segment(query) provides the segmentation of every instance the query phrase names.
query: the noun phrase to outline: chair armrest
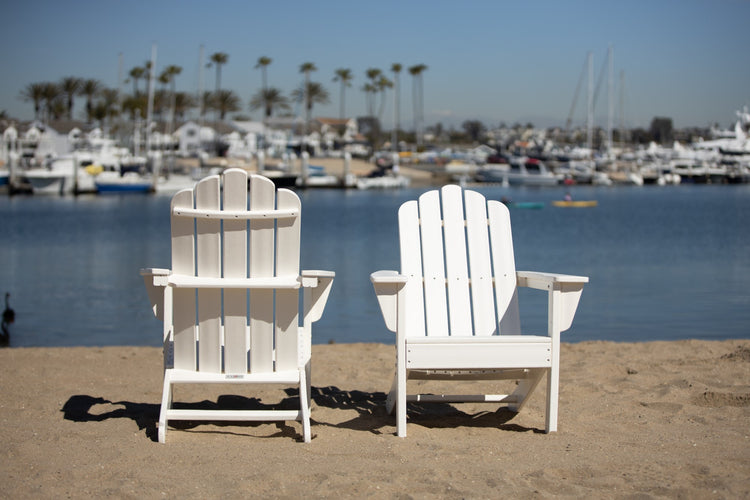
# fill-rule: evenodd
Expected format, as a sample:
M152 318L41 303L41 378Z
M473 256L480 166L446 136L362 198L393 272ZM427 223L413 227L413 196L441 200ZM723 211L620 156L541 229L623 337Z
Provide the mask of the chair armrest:
M378 271L371 274L370 279L373 284L382 315L388 329L393 332L396 332L397 326L398 293L402 290L408 281L408 277L395 271Z
M517 271L516 274L518 286L543 290L558 289L562 289L569 285L575 285L588 283L589 277L562 274L538 272L532 271Z
M157 319L163 322L164 294L164 290L168 282L168 277L172 271L168 269L154 268L145 268L140 270L140 275L143 276L144 283L153 312Z
M370 276L371 282L374 284L405 284L408 279L405 275L402 275L396 271L388 270L383 270L374 272Z
M333 281L335 276L335 272L318 270L304 270L301 272L302 284L304 288L303 303L304 325L307 325L320 319L322 315L329 296Z
M317 287L321 279L333 279L335 276L335 272L331 271L317 270L301 270L302 283L301 281L303 287Z
M561 332L570 328L577 309L584 285L589 281L589 277L571 275L524 271L516 271L518 287L527 287L540 290L545 290L549 291L550 320L550 335L554 334L554 330Z

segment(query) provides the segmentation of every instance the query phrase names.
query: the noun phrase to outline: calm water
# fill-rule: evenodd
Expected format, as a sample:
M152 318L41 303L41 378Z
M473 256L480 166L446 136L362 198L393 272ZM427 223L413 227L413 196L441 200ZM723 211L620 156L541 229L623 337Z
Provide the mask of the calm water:
M592 209L561 209L547 205L541 210L515 209L511 211L517 267L523 269L590 275L573 327L562 336L565 341L600 340L632 341L693 338L718 339L750 337L750 186L683 186L671 187L574 187L571 192L576 199L598 199L599 206ZM161 324L152 316L138 271L142 267L169 267L169 197L131 195L69 198L47 197L0 197L0 292L9 291L16 317L11 340L13 346L161 345ZM410 189L391 192L312 190L300 193L303 203L302 268L334 270L337 275L323 319L314 325L313 342L393 342L393 335L384 328L368 275L378 269L398 269L396 211L401 202L417 197L425 189ZM543 189L486 187L476 188L490 198L510 197L515 201L549 201L562 198L565 188ZM526 291L521 297L523 325L528 332L545 331L545 294Z

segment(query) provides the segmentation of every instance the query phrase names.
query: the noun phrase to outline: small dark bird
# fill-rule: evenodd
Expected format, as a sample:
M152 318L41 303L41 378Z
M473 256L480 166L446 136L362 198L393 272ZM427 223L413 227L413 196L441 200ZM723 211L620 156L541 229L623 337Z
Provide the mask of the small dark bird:
M3 312L2 321L9 324L14 322L15 318L15 314L14 310L10 307L9 302L10 293L6 292L5 297L5 309Z
M0 346L8 346L10 338L10 333L7 327L14 322L15 318L15 314L14 310L10 307L9 302L10 293L6 292L5 297L5 308L2 315L2 322L0 325Z

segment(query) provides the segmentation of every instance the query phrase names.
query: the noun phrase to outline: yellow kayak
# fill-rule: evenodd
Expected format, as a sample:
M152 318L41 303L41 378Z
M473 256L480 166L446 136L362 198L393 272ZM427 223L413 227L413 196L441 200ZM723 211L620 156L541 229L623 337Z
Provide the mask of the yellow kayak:
M578 201L560 200L555 200L557 201L552 201L552 205L558 207L580 207L578 208L587 207L595 207L599 203L595 200L582 200Z

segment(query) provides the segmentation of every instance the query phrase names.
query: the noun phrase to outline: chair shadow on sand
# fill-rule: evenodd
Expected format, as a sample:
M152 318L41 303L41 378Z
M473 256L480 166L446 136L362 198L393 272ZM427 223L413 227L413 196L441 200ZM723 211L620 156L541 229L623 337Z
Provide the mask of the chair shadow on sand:
M388 415L385 408L386 394L382 392L368 392L356 390L344 390L334 386L321 387L311 387L312 399L318 407L324 408L357 411L355 417L341 423L332 423L316 419L316 412L312 412L313 438L316 434L315 427L325 426L381 434L390 434L391 430L383 432L384 428L394 427L394 415ZM139 403L128 401L111 401L104 398L85 395L72 395L61 408L64 419L75 422L100 422L115 418L132 420L155 443L158 439L157 426L160 408L159 403ZM543 433L543 430L507 423L517 415L504 407L491 411L483 411L473 414L463 412L454 405L409 403L409 423L428 428L455 428L459 427L494 428L506 431ZM246 410L293 409L298 407L299 390L290 388L284 391L287 397L275 404L265 404L256 398L233 395L221 395L214 401L205 401L190 403L175 403L175 408L194 409L221 409ZM205 423L200 421L171 421L170 426L180 430L204 433L233 433L228 430L201 430ZM278 437L283 436L301 440L298 430L284 422L274 422L279 432L264 437ZM210 422L211 426L244 428L265 425L269 422L218 422ZM97 412L99 406L106 406L108 411Z
M371 393L356 390L346 391L334 386L322 387L324 388L313 387L311 392L316 405L327 408L357 411L357 416L347 421L336 424L331 424L313 419L316 425L327 425L339 428L366 431L376 434L383 434L382 429L395 426L395 416L388 414L386 410L386 394L382 392ZM408 403L410 423L427 428L455 428L459 427L492 428L507 431L544 433L543 429L535 429L509 423L517 414L509 410L505 407L501 407L495 411L483 411L473 414L462 411L453 404Z

